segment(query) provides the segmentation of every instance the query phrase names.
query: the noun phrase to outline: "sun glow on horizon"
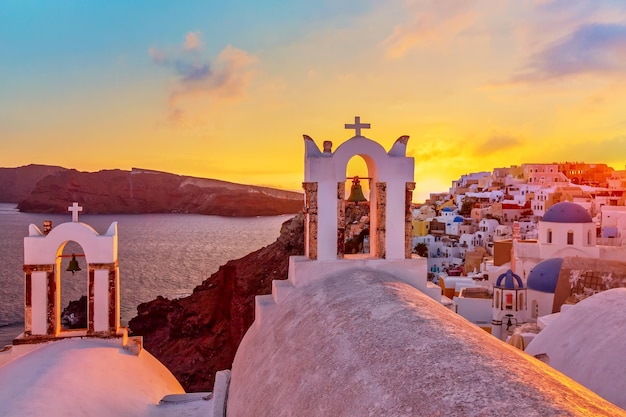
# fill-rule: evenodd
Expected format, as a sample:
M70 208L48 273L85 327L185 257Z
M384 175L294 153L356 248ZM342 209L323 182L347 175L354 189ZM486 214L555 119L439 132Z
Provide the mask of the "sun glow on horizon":
M14 41L0 44L2 56L0 111L1 167L41 163L89 171L143 167L180 174L300 190L303 174L302 132L309 134L319 145L332 139L335 149L353 133L343 128L357 114L372 127L362 132L388 150L399 135L410 135L406 154L415 158L415 201L423 201L429 193L445 191L462 174L519 164L573 160L606 164L621 171L626 165L626 82L621 78L626 65L621 56L626 43L626 4L585 0L574 2L517 2L513 0L456 2L394 0L383 4L350 0L339 4L247 4L245 14L230 4L200 3L186 6L139 1L129 5L101 5L43 4L35 9L16 2L0 4L0 38ZM347 176L360 175L362 168L349 167Z

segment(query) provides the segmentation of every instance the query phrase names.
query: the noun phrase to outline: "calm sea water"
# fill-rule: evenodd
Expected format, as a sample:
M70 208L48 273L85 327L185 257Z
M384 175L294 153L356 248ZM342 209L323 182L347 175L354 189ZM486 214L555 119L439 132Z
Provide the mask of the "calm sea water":
M178 298L190 294L194 288L229 260L239 258L275 241L279 234L281 224L293 215L265 217L243 218L179 214L119 215L80 215L80 221L89 224L100 234L104 234L112 222L118 221L119 247L118 252L121 286L121 313L123 326L135 315L137 305L161 295L167 298ZM71 215L31 214L18 212L13 204L0 204L0 348L23 331L24 276L23 271L23 239L28 233L28 227L32 222L42 228L43 220L51 220L54 226L71 220ZM77 299L87 293L87 267L83 258L78 258L82 270L73 276L70 272L63 272L61 279L61 303L64 308L70 300ZM70 242L62 252L67 255L73 252L82 253L80 247ZM62 266L63 271L70 260L64 260Z

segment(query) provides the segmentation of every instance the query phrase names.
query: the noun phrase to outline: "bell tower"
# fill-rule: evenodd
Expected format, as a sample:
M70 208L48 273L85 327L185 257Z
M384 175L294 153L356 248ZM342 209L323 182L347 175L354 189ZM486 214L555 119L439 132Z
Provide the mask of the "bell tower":
M72 221L64 223L43 232L34 224L30 224L28 236L24 238L25 308L25 326L24 333L14 340L14 344L34 343L67 337L80 336L105 337L126 336L126 329L120 326L120 289L118 259L118 243L117 222L112 223L104 235L99 235L91 226L78 221L78 213L83 209L75 203L67 209L72 212ZM78 243L84 250L85 254L71 254L76 262L76 256L84 256L88 266L87 329L68 331L63 330L60 324L60 312L61 264L63 247L70 241ZM71 261L67 271L74 272L80 270L78 263Z
M492 334L499 339L504 340L511 335L516 327L526 322L527 300L527 288L525 288L520 277L510 269L498 277L494 289L492 305Z
M348 161L355 155L361 156L366 163L370 178L370 257L382 259L404 259L411 258L412 246L411 200L414 187L414 158L405 156L409 136L400 136L388 152L376 142L361 135L362 129L370 129L370 124L361 122L357 115L353 124L346 124L345 129L355 129L355 136L342 144L333 152L331 141L324 141L323 153L309 136L304 135L305 147L305 175L303 186L305 193L305 256L311 260L335 260L344 258L345 200L345 180ZM362 192L358 195L358 182L353 185L351 198L361 198L365 199Z

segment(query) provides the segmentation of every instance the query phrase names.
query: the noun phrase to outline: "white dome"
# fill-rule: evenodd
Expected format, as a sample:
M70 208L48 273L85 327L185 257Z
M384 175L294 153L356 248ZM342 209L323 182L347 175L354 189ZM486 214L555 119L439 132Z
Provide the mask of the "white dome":
M352 270L296 288L277 304L266 304L239 346L233 365L227 408L227 417L258 416L352 416L475 415L508 415L514 410L515 415L576 415L582 408L595 415L615 415L619 410L589 391L522 352L489 335L414 288L381 271L367 270Z
M601 292L581 301L563 311L557 319L537 335L525 351L532 355L544 353L548 354L550 366L562 372L622 408L626 408L626 373L624 373L624 363L626 356L626 341L623 335L623 330L626 326L626 288L617 288Z
M35 350L17 358L0 367L0 415L4 417L65 416L100 417L111 416L147 416L149 406L156 406L165 395L185 393L182 387L166 367L145 350L136 355L130 353L110 341L95 339L67 339L41 345Z

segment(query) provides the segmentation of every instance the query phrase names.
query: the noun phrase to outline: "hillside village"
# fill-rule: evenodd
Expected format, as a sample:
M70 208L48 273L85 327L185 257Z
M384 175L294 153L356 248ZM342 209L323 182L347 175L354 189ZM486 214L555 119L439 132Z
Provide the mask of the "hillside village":
M483 247L487 259L492 258L495 266L502 265L509 258L505 251L493 250L500 243L510 243L513 236L514 222L520 226L520 240L536 240L538 236L538 223L550 207L564 201L575 203L587 211L597 226L597 245L621 246L621 238L626 225L626 220L619 221L626 213L624 192L626 188L626 170L617 171L603 164L567 163L524 164L507 168L497 168L490 172L482 172L467 174L454 181L447 193L432 193L426 203L413 210L413 230L414 246L424 243L428 248L430 271L434 274L465 264L463 272L470 273L478 266L470 261L464 262L467 253Z
M271 281L271 294L257 295L254 302L254 320L239 343L231 368L216 372L213 392L187 393L173 375L144 349L142 336L130 335L120 321L120 277L117 221L102 236L78 218L82 208L76 202L68 207L73 220L44 231L32 223L24 240L25 331L0 352L0 380L7 389L1 392L0 413L7 416L37 415L52 406L53 415L69 415L79 407L91 416L128 415L250 416L255 415L502 415L514 408L520 415L624 415L623 343L621 337L626 288L626 270L621 237L626 225L622 182L579 175L575 182L557 165L530 165L468 175L453 183L450 193L433 195L428 203L415 209L412 203L414 160L406 155L407 136L400 137L388 151L359 131L370 126L355 118L353 137L333 151L328 140L322 150L305 134L304 208L304 254L288 257L287 279ZM80 243L89 267L87 328L69 331L61 327L58 291L61 281L60 249L70 240ZM349 198L345 197L346 164L353 156L365 154L371 176L369 201L360 188L359 178L353 178ZM70 399L58 384L50 384L46 375L76 383ZM625 177L607 168L611 179Z
M441 287L445 304L458 313L493 334L505 339L513 335L515 329L525 323L536 323L541 327L547 319L541 317L560 312L562 304L573 304L604 289L626 286L626 239L626 170L615 170L606 164L567 163L525 164L464 175L453 182L448 192L431 194L427 202L413 209L413 250L428 259L428 277ZM497 279L510 269L519 279L521 292L528 292L516 307L505 313L506 331L501 334L502 321L495 309L496 303L493 298L497 292ZM529 343L537 329L526 335L525 345Z

